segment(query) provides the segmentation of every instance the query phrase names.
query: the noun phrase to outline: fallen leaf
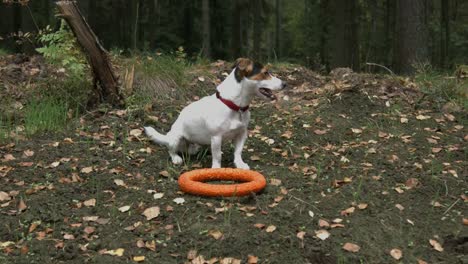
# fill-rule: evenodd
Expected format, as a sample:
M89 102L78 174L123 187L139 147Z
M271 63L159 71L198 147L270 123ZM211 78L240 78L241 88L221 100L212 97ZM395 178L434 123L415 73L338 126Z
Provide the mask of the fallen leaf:
M306 233L307 232L301 231L296 234L297 238L300 238L298 239L303 240Z
M181 197L177 198L173 199L173 200L176 204L180 205L184 203L185 203L185 199Z
M270 179L270 184L274 186L278 186L281 185L281 180L273 178Z
M355 128L351 128L352 132L356 134L361 134L362 133L362 129Z
M196 251L198 250L190 250L187 255L187 259L190 260L192 260L196 258L198 252Z
M23 211L27 209L27 206L25 202L21 199L18 205L18 209L19 211Z
M268 233L274 232L276 230L276 226L272 225L269 225L266 229L265 231Z
M217 230L210 230L208 233L208 235L212 236L214 239L219 240L221 237L222 239L223 233L221 231Z
M11 200L11 198L9 194L5 192L1 191L0 192L0 202L2 202Z
M313 131L315 132L314 133L318 135L323 135L327 133L329 131L325 130L321 130L317 129Z
M123 180L119 179L114 179L114 183L118 186L126 186L126 185Z
M317 237L322 240L326 240L330 235L330 233L326 230L323 229L315 231L315 233L316 237Z
M321 219L320 218L318 223L319 227L329 227L330 225L328 221Z
M254 228L255 227L259 229L263 229L266 225L261 223L258 223L254 224Z
M129 133L129 135L136 137L138 137L142 135L142 130L140 129L132 129Z
M361 210L363 210L367 208L368 206L368 204L364 203L360 203L360 205L359 203L357 207Z
M92 198L94 199L90 199L83 202L84 205L88 207L94 207L96 204L96 199Z
M401 119L400 117L400 122L403 123L408 123L408 119L404 117L402 117Z
M133 259L133 261L138 262L143 262L145 260L145 256L134 256Z
M309 210L308 213L311 218L315 217L314 216L314 212Z
M401 211L405 210L404 209L404 207L400 204L396 204L395 207L399 209Z
M399 249L395 248L391 250L390 253L390 254L394 259L398 260L402 258L402 251Z
M433 239L430 239L429 242L433 247L436 251L441 252L445 251L444 250L440 243L437 241Z
M108 250L103 253L109 255L114 256L119 256L119 257L123 256L124 250L123 248L117 248L119 249L112 250Z
M23 152L26 157L30 157L34 155L34 151L27 149L29 150L26 150Z
M168 171L164 170L164 171L159 172L159 176L160 175L164 177L169 177L170 175Z
M258 262L258 257L253 255L248 255L248 262L246 263L251 264L257 264Z
M405 182L405 186L409 188L409 189L417 187L419 184L419 180L416 178L410 178Z
M420 264L427 264L429 263L425 261L420 259L417 259L417 263Z
M443 148L434 147L436 148L432 148L432 153L439 153L442 149Z
M8 162L6 161L11 161L17 159L11 154L5 154L4 157L3 161Z
M467 226L468 224L468 218L463 218L462 222L464 223L462 224Z
M419 120L424 120L429 119L432 117L423 115L419 114L421 115L416 116L416 119Z
M95 231L95 227L90 226L86 226L83 231L85 232L83 233L89 234L87 235L94 233Z
M146 220L150 220L159 216L160 212L160 208L157 206L153 207L151 207L146 209L142 214L143 215L148 219Z
M69 234L68 233L64 234L63 238L66 240L74 240L75 238L73 234Z
M130 208L130 207L128 204L127 206L123 206L117 209L121 212L127 212Z
M87 174L93 171L93 168L91 167L86 167L81 169L81 173L83 173Z
M154 199L159 199L163 197L164 195L164 193L154 193L153 196Z
M342 248L345 250L349 252L353 252L355 253L359 251L360 250L360 246L357 245L352 243L347 242L347 244L346 242Z
M152 241L146 241L145 244L145 248L146 248L152 251L156 251L156 243L153 239Z
M349 215L353 213L354 213L355 209L355 207L352 207L348 208L340 212L340 215L345 216Z
M254 155L250 157L250 160L255 161L259 161L260 159L260 157L255 155Z

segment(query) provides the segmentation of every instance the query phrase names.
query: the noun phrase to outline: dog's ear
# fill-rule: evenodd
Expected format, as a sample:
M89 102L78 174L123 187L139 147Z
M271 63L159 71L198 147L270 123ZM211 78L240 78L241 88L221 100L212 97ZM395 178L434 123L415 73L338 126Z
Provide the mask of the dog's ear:
M253 69L253 63L250 59L246 58L238 58L235 63L234 65L235 71L235 77L238 82L240 82L245 76L249 76Z

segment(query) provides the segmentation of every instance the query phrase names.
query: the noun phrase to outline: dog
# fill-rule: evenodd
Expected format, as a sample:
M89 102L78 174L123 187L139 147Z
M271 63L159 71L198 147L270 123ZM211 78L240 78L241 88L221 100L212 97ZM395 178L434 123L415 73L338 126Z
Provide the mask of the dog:
M234 157L234 163L237 168L249 169L249 165L243 161L242 156L243 147L248 136L248 126L250 119L249 105L255 96L272 101L277 97L271 92L286 88L286 83L271 74L266 67L259 63L246 58L238 58L231 72L222 83L217 86L217 92L192 103L185 107L166 135L161 134L151 127L144 127L146 135L156 143L167 147L172 161L176 166L184 161L178 153L186 151L190 154L197 153L201 145L211 145L212 163L212 168L221 168L221 149L223 141L232 140L235 146Z

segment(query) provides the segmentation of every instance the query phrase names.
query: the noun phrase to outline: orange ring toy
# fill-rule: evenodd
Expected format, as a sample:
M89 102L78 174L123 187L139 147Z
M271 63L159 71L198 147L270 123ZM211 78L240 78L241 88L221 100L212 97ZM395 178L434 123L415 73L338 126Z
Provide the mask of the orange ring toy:
M221 196L225 197L238 196L243 196L248 195L253 192L260 192L266 185L266 181L263 175L255 171L242 169L226 168L217 168L213 169L199 169L183 173L179 178L178 181L180 189L185 192L196 195L214 197ZM238 181L243 183L233 184L209 184L204 182L216 180Z

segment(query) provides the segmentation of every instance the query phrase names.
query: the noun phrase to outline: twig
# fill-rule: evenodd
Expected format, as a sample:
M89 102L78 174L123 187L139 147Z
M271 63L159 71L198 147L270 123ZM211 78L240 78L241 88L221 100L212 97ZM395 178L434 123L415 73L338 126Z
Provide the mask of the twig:
M453 203L452 204L443 214L444 216L447 212L448 214L448 211L452 209L452 207L454 207L460 200L460 198L459 198Z
M366 65L375 66L381 67L382 68L388 71L391 75L395 76L395 74L388 68L386 66L375 63L371 63L367 62Z
M289 196L299 201L312 207L316 209L317 211L318 209L318 208L312 204L305 201L292 195L293 194L289 194Z

